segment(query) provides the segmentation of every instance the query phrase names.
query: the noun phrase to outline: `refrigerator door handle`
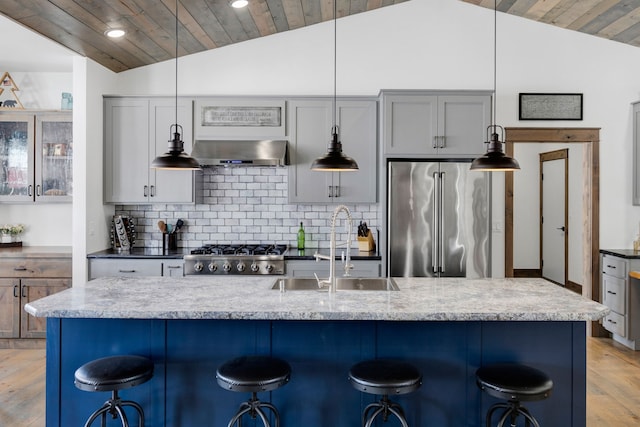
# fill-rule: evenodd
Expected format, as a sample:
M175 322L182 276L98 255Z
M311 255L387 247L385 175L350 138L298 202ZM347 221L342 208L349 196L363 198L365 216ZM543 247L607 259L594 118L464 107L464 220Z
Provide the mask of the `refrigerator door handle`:
M440 228L439 235L439 242L440 258L439 273L445 273L445 262L444 262L446 254L445 253L445 239L444 232L445 228L444 201L444 188L445 172L440 172L439 176L440 175L438 183L439 187L439 193L440 199L438 203L439 211L439 216L438 227Z
M432 264L434 273L438 273L440 261L438 243L440 239L439 219L440 213L440 196L439 175L438 171L433 173L434 190L433 201L434 199L432 230L433 235L432 238Z

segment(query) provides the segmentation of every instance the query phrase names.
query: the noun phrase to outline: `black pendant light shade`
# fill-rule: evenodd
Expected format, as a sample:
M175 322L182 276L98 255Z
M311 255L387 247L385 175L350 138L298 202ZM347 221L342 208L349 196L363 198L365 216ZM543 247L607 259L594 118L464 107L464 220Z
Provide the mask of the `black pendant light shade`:
M198 170L200 169L200 166L195 159L187 155L184 151L184 143L181 136L182 126L175 124L171 126L170 130L176 130L172 133L173 139L169 141L169 151L160 156L156 157L151 164L151 168L160 169Z
M520 168L519 163L513 158L506 155L503 150L503 143L500 139L497 130L500 129L503 133L503 127L496 125L492 125L487 128L487 133L490 134L487 151L484 155L478 158L474 159L469 170L484 171L502 171L502 172L519 170Z
M339 140L338 131L338 127L334 126L332 129L332 139L329 145L327 153L323 156L316 159L312 162L311 170L316 171L323 171L327 172L336 171L355 171L359 169L357 162L353 159L343 154L342 149L342 144Z
M178 124L178 21L178 1L176 0L176 9L175 14L176 18L175 39L176 37L175 50L175 123L170 126L170 133L173 137L168 142L168 152L155 158L152 162L150 167L154 169L179 170L200 170L200 166L196 159L184 152L184 143L181 136L183 128Z

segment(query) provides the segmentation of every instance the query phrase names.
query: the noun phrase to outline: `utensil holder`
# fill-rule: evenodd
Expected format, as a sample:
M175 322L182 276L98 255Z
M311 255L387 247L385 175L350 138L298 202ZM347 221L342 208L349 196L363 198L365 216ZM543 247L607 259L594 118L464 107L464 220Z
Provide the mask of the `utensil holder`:
M175 233L163 233L162 236L162 245L163 253L166 253L171 250L176 250L177 248L177 234Z
M366 237L362 237L358 236L357 238L358 242L358 247L359 251L366 252L370 252L374 250L375 250L375 242L372 235L371 230L368 230L367 236Z

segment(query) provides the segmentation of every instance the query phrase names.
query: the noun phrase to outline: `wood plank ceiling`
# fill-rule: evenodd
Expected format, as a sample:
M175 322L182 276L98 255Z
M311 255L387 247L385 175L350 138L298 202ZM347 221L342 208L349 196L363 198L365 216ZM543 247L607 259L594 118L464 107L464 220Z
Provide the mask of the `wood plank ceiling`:
M176 28L176 0L1 0L0 13L82 55L90 58L113 71L118 72L175 58L176 46L175 38ZM178 0L178 25L179 57L285 31L291 30L333 19L333 0L250 0L248 8L234 9L229 4L229 0ZM408 0L337 0L337 14L338 18L404 2ZM110 28L121 28L127 32L126 36L117 40L108 39L104 33Z
M634 46L640 47L640 0L497 0L497 10L503 12L533 20L607 39L616 41ZM468 3L494 9L494 0L461 0Z
M117 72L175 58L175 14L176 0L0 0L0 13L56 42ZM250 0L248 8L232 9L226 0L178 0L179 32L179 57L260 37L304 27L333 19L333 0ZM498 11L640 47L640 0L497 0ZM338 18L404 2L409 0L337 0ZM104 36L105 31L111 28L121 28L128 32L125 37L114 41ZM459 0L471 4L493 9L495 0Z

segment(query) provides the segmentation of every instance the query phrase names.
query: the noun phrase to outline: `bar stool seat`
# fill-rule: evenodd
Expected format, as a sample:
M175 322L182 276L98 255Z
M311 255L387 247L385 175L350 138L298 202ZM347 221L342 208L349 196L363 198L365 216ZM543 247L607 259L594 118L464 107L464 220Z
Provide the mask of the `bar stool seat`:
M493 413L500 409L505 409L497 425L499 427L503 425L508 418L513 426L519 414L525 417L527 425L532 424L539 427L539 423L520 402L525 401L536 401L545 399L550 396L553 388L553 381L542 371L525 365L510 363L500 363L480 367L476 372L476 381L481 390L494 397L508 401L506 402L494 404L489 410L486 417L486 426L490 427Z
M122 400L118 394L118 390L134 387L150 380L153 376L153 363L145 357L130 355L104 357L91 361L83 365L75 371L74 384L78 389L91 392L100 391L112 391L112 396L100 408L93 412L85 423L85 427L90 426L97 417L102 416L102 425L106 425L106 415L110 414L114 420L119 416L123 427L129 427L129 423L123 409L126 405L134 408L138 414L138 427L144 427L144 413L142 408L137 402Z
M384 423L388 420L390 414L395 415L404 427L408 427L404 411L400 405L389 400L389 395L397 395L410 393L418 389L422 383L422 376L416 367L407 362L384 359L376 359L359 362L351 367L348 378L354 388L362 392L383 396L380 401L368 405L363 412L362 427L370 427L378 415L382 415Z
M259 416L265 427L271 427L263 408L269 409L274 415L275 427L279 426L279 414L275 406L270 403L260 401L257 396L258 392L272 391L286 385L290 379L291 369L288 363L280 359L268 356L253 355L251 356L243 356L227 361L218 368L216 374L216 380L221 387L236 392L251 392L251 398L241 404L238 410L228 424L228 427L232 426L236 423L241 427L242 415L249 414L253 420Z

